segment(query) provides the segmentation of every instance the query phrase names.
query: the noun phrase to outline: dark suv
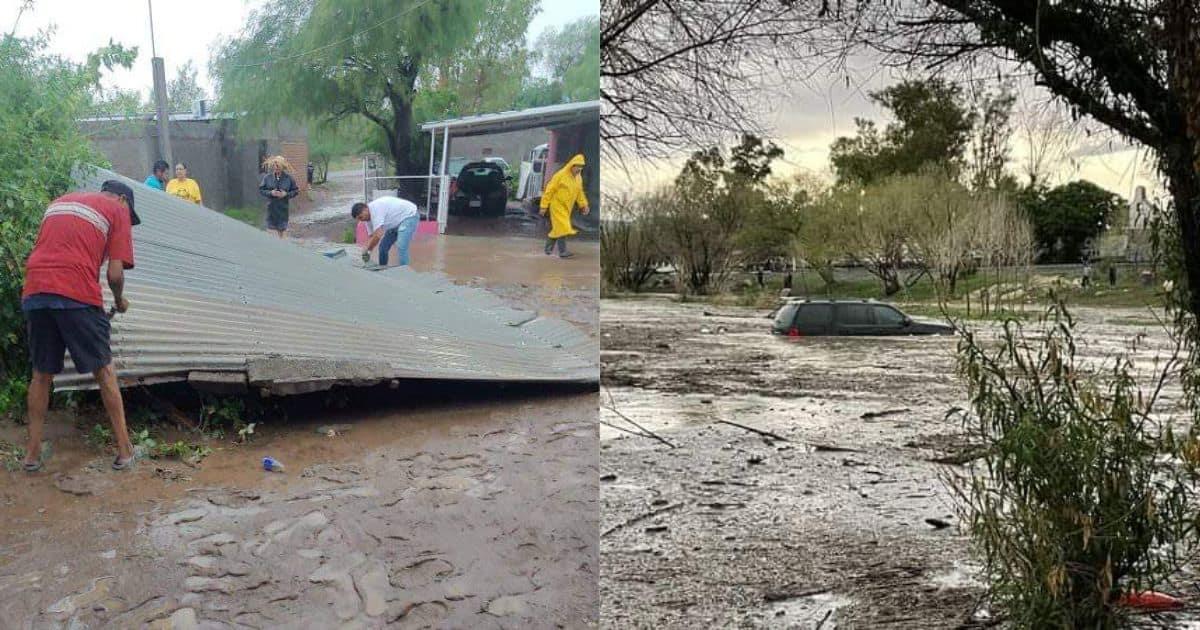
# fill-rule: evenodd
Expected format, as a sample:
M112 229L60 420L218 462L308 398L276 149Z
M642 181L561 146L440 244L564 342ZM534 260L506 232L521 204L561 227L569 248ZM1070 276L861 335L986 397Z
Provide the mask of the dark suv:
M848 336L919 335L952 334L954 329L944 324L917 322L892 305L870 301L824 300L788 300L774 314L773 334L796 337L807 336Z
M498 164L487 161L478 161L465 164L456 179L449 206L450 214L461 214L503 216L506 210L508 195L508 183L511 179Z

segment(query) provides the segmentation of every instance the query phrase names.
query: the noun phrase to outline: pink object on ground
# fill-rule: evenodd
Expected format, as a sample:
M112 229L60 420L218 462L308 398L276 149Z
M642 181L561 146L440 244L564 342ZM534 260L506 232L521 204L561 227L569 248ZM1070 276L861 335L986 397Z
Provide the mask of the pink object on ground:
M1117 605L1143 610L1170 610L1184 607L1184 603L1179 599L1167 594L1151 591L1143 591L1141 592L1128 592L1121 595Z
M365 246L369 238L367 224L364 222L356 222L355 234L356 244L360 246Z
M419 223L416 235L438 235L438 222L435 220L421 220Z

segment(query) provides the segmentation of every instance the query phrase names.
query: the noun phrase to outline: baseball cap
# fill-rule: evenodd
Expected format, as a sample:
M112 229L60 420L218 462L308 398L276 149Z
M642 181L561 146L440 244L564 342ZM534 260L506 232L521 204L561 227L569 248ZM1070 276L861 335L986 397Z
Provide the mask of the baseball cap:
M131 225L140 225L140 220L134 209L135 206L134 195L129 186L117 180L106 180L101 187L101 192L107 192L121 196L125 198L130 212Z

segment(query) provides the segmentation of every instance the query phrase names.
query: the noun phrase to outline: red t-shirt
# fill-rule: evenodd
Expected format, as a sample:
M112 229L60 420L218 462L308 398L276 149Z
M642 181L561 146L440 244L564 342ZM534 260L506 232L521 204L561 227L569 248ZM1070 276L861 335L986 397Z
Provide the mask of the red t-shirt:
M22 297L45 293L58 295L103 308L101 287L99 282L101 266L106 259L121 260L126 270L134 267L133 250L129 210L117 200L98 192L68 193L52 202L45 212L37 239L28 260Z

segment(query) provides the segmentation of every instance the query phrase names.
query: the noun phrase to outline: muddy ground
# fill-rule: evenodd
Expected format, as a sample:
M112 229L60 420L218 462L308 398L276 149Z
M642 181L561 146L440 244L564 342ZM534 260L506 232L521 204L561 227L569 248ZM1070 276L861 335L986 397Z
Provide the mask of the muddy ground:
M0 628L374 628L383 627L574 628L598 625L597 435L595 393L577 389L504 388L449 384L341 392L348 409L326 408L320 395L290 406L301 409L285 418L269 418L247 445L207 439L214 452L195 467L171 460L146 460L129 474L109 471L110 453L86 445L81 429L100 419L61 409L53 411L47 434L55 448L44 472L33 475L0 470ZM546 257L533 239L445 237L413 243L413 268L444 273L460 282L490 288L515 305L567 319L591 334L597 334L597 247L582 247L573 261ZM0 440L22 444L22 427L0 422ZM285 463L285 473L262 472L260 461L267 454Z
M953 628L979 625L982 590L942 474L959 469L936 461L961 454L966 443L956 422L945 418L948 409L964 405L963 388L954 375L955 337L786 339L770 337L766 312L652 300L602 302L602 418L601 436L601 616L610 627ZM1153 369L1148 356L1168 346L1162 331L1150 325L1146 311L1080 311L1083 356L1097 358L1123 350L1126 339L1145 334L1142 369ZM674 446L619 430L637 430L626 418L656 433ZM1200 595L1193 583L1180 582L1175 593Z

